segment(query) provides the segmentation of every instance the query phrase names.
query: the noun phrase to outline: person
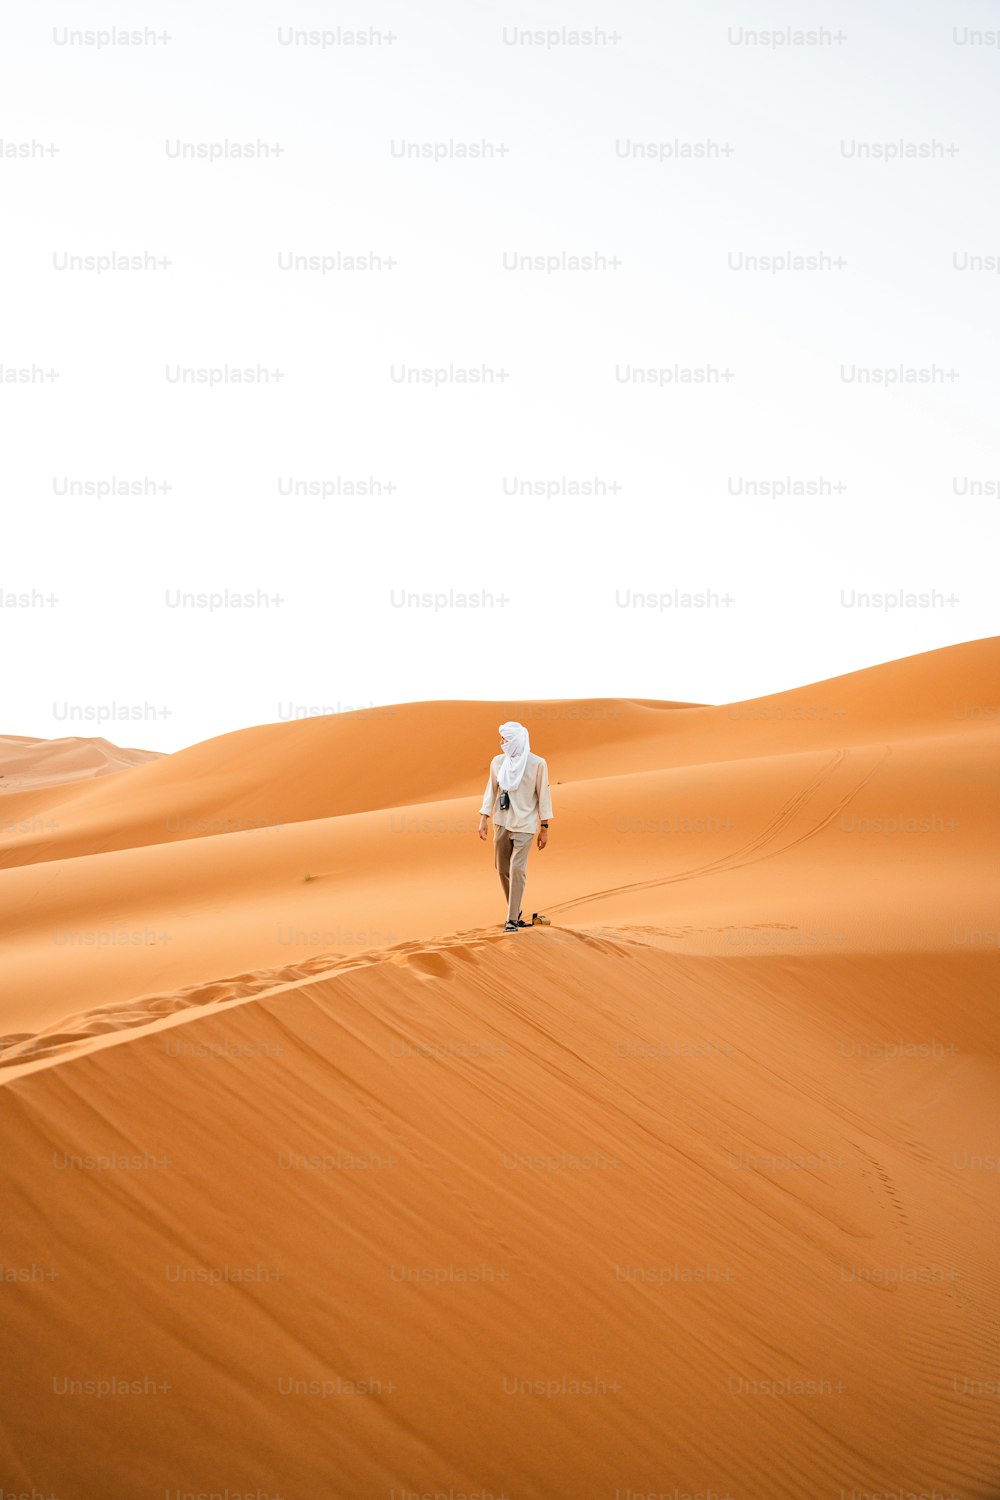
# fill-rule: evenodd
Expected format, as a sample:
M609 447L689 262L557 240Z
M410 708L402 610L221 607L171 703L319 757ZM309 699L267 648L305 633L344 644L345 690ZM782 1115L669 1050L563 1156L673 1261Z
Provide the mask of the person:
M522 905L527 863L532 839L537 830L537 848L546 848L552 809L547 762L531 752L528 731L520 722L509 721L499 726L501 751L493 758L480 812L479 838L486 841L490 815L494 823L494 859L508 908L504 932L513 932L533 924L522 921Z

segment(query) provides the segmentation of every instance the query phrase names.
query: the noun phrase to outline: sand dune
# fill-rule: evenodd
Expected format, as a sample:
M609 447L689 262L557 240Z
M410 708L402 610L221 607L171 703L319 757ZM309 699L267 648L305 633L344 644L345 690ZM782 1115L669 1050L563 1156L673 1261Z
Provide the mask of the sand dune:
M658 767L663 753L663 721L677 705L610 700L529 704L471 703L404 704L253 727L217 737L166 757L131 779L128 797L117 787L66 787L9 800L24 827L0 844L3 865L258 829L385 808L480 795L496 745L498 721L522 712L566 777L585 776L596 753L607 747L620 771ZM414 750L426 734L434 737L436 755L423 758Z
M503 705L442 703L252 728L94 780L4 794L20 825L3 843L0 1111L5 1148L4 1331L8 1380L0 1460L4 1488L73 1497L245 1492L299 1499L427 1494L634 1500L649 1493L774 1500L922 1492L980 1500L1000 1496L998 1288L997 721L998 640L941 650L748 704L711 707L608 700L517 705L554 779L552 845L529 861L528 907L548 910L554 925L505 937L489 849L474 836L479 798ZM412 748L434 735L443 748L430 776Z
M4 799L9 820L25 825L0 839L0 866L256 829L333 816L480 796L495 743L497 723L513 715L526 723L564 784L600 777L823 749L945 735L967 744L970 732L995 730L998 720L983 713L996 697L997 644L993 638L928 653L769 697L717 707L638 700L404 704L259 726L210 739L145 766L131 777L128 797L116 782L58 787ZM437 750L430 766L414 749L431 736Z
M536 704L522 714L551 764L556 808L551 847L532 859L529 901L574 924L640 922L661 928L679 952L883 951L917 943L923 951L954 951L958 933L995 929L996 721L981 712L995 694L999 646L989 640L936 652L755 703L714 708L655 707L628 701ZM107 780L21 796L22 816L57 825L11 835L2 851L6 964L0 995L0 1036L32 1032L92 1007L184 990L227 976L286 967L327 954L351 953L490 922L498 913L490 850L475 838L478 807L499 720L509 705L431 704L268 726L214 739ZM412 748L430 739L443 748L430 779ZM891 831L900 818L912 820L912 831Z
M0 792L3 798L0 808L4 810L9 793L52 787L103 776L161 758L161 752L121 748L100 737L90 738L72 737L50 740L3 734L0 738ZM6 836L10 831L8 817L4 816L1 826Z

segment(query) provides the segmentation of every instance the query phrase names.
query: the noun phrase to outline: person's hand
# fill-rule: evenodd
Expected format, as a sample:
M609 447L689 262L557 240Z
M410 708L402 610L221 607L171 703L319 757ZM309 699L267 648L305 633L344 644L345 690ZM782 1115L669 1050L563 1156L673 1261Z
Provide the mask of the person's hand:
M546 847L548 835L548 831L544 828L540 828L538 833L537 846L539 850L543 849Z
M488 830L488 820L482 816L478 831L480 840L486 841Z

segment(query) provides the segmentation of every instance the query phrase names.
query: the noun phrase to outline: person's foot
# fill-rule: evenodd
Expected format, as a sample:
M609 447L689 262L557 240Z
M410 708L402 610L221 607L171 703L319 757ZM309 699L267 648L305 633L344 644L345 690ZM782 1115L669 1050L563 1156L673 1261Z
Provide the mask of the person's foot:
M504 930L505 933L514 932L515 934L518 930L518 923L511 920L509 920L505 923Z

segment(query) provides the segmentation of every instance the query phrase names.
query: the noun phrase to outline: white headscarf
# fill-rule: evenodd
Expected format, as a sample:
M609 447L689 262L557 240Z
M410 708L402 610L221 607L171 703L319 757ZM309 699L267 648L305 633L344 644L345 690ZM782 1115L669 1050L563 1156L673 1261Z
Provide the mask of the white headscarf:
M528 730L517 721L509 721L499 726L500 735L506 742L503 752L503 758L497 773L499 786L506 791L512 791L516 789L523 778L530 749Z

